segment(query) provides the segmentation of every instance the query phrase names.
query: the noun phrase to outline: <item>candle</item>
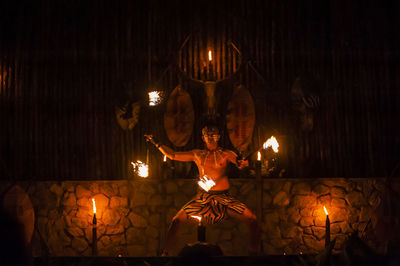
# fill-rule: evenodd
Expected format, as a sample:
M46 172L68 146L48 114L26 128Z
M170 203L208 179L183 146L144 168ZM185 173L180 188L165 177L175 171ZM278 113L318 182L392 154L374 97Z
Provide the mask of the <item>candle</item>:
M330 244L330 222L328 212L326 209L325 205L324 207L323 207L326 214L326 230L325 243L325 247L328 247Z
M213 80L214 79L213 72L212 56L212 52L210 49L208 53L209 63L209 80Z
M93 214L92 226L93 224L92 233L92 255L95 256L97 255L97 226L96 209L95 200L96 199L92 198L93 206Z
M206 232L205 227L202 223L202 217L200 216L190 216L192 217L197 220L198 220L197 235L198 241L201 242L206 242Z

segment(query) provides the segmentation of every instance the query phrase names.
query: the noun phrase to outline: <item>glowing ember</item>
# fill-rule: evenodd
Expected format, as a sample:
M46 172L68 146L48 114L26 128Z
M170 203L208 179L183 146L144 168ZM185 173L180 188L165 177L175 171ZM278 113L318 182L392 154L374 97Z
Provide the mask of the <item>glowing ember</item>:
M134 170L138 175L139 176L144 178L148 177L149 173L148 165L144 163L139 160L136 163L132 162L131 163L134 169Z
M258 150L257 156L257 160L260 161L261 161L261 154Z
M200 181L198 181L198 184L203 190L208 191L215 185L215 183L212 179L205 175L202 177L200 177Z
M263 148L265 149L269 149L267 148L272 147L273 150L276 154L278 151L279 144L274 136L272 136L263 144Z
M96 214L96 209L95 200L96 199L92 198L93 206L93 213Z
M323 206L324 212L325 210L326 215L328 215L328 212L325 206Z
M161 96L162 92L158 91L152 91L148 93L149 97L149 106L155 106L161 103L162 99Z
M209 50L208 55L209 61L212 61L212 54L211 50Z
M202 218L203 217L199 216L191 215L191 217L197 220L199 221L197 222L201 222Z

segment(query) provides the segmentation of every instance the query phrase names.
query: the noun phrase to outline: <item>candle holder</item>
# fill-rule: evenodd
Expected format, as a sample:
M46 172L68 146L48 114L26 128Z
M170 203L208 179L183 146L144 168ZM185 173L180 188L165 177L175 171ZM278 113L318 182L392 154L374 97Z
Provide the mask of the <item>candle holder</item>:
M325 207L325 206L323 207L326 214L326 221L325 228L326 232L325 239L325 247L329 247L330 245L330 222L328 213Z
M199 221L197 229L197 238L199 242L206 242L206 227L201 223L203 222Z
M96 214L94 213L92 224L92 254L93 256L97 256L98 252L97 245L97 223Z

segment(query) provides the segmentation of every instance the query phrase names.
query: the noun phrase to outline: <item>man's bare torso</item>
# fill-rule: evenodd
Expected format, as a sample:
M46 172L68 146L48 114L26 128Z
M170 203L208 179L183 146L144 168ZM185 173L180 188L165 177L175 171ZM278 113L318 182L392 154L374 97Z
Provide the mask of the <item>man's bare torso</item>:
M211 150L193 150L194 157L194 161L198 168L200 176L207 176L213 180L216 184L210 189L215 191L220 190L225 190L229 189L229 182L226 173L227 164L231 159L236 157L236 154L228 150L224 150L219 147L217 149Z

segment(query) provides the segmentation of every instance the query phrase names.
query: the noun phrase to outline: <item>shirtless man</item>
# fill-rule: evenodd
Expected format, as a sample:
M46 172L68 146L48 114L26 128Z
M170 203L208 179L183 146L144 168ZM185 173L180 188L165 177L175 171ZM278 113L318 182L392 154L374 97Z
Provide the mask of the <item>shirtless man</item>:
M210 224L216 223L227 217L230 217L242 221L248 225L250 234L250 252L253 254L259 254L260 250L260 232L255 215L242 203L231 196L228 191L230 186L226 173L227 163L232 163L241 169L249 165L247 161L238 160L237 155L231 150L222 149L218 144L220 137L218 128L214 126L205 126L202 130L202 138L207 147L204 150L196 149L189 151L177 152L166 146L160 143L151 135L145 135L146 139L153 144L165 155L171 160L184 161L188 162L193 161L197 165L200 176L206 176L214 181L215 185L208 191L202 190L178 212L174 218L167 234L166 245L162 255L167 255L172 249L176 241L177 234L182 225L189 222L194 222L194 219L188 218L193 215L201 216L203 221Z

